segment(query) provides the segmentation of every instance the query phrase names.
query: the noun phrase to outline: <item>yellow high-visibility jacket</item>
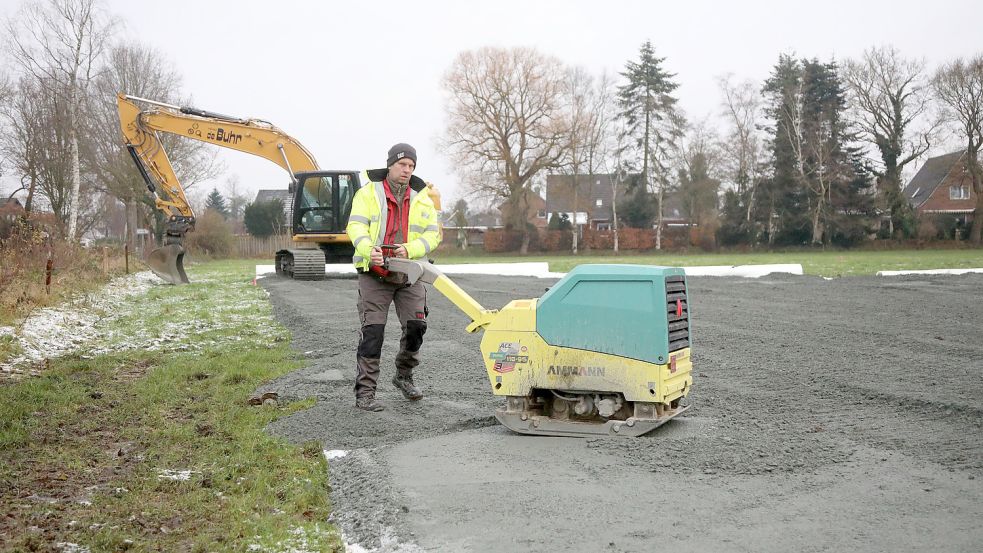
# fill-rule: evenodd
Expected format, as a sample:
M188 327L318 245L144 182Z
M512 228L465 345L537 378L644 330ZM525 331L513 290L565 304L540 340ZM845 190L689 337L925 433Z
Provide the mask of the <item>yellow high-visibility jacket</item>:
M384 240L388 209L383 181L387 170L374 170L368 172L369 181L357 191L352 201L352 208L346 231L355 248L353 263L356 269L368 270L370 262L370 254L372 246L381 246ZM440 230L437 211L426 189L426 183L418 177L412 176L409 184L410 190L410 208L408 216L408 235L404 244L408 257L412 259L423 258L440 244Z

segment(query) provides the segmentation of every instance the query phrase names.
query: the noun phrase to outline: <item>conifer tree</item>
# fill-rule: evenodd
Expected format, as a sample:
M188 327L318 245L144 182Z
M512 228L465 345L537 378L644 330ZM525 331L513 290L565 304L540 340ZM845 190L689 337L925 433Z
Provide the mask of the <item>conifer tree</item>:
M675 75L665 71L662 66L665 59L656 56L650 40L641 45L638 61L628 61L622 75L628 82L618 87L617 100L620 110L619 117L623 120L625 145L633 151L626 159L635 158L629 169L640 172L640 176L627 192L627 202L618 211L627 224L634 226L648 226L654 216L661 212L661 205L652 206L650 186L661 192L669 181L669 157L683 126L681 117L676 106L677 100L672 94L679 86L673 79Z
M214 187L207 197L205 206L206 210L213 210L222 215L222 217L227 219L229 215L229 210L225 199L219 191Z

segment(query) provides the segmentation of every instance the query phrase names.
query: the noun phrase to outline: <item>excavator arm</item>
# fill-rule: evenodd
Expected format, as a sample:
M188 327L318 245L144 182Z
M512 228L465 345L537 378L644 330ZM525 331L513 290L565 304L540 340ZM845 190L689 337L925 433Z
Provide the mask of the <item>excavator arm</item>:
M148 263L153 271L166 281L175 284L188 282L183 266L184 250L182 244L185 234L194 229L195 216L160 139L160 133L169 133L262 157L282 167L294 178L295 173L318 170L318 165L312 154L300 143L270 123L255 119L243 119L192 108L176 106L119 93L117 97L118 109L125 145L143 177L150 192L155 195L155 205L166 217L164 245L150 254ZM149 104L149 108L143 109L136 101Z
M168 133L262 157L280 166L290 174L293 219L289 224L295 248L280 250L276 255L277 272L298 279L324 278L324 262L352 256L352 245L344 229L349 214L352 196L359 186L359 174L351 171L322 171L311 153L296 140L265 120L239 118L189 107L182 107L119 93L117 97L119 117L125 145L154 197L156 206L166 217L163 245L148 256L147 263L156 274L169 283L177 284L189 282L183 267L184 249L182 243L187 232L194 230L195 216L163 146L160 133ZM437 211L441 210L439 191L428 182L427 190ZM313 224L307 225L304 214L312 215Z

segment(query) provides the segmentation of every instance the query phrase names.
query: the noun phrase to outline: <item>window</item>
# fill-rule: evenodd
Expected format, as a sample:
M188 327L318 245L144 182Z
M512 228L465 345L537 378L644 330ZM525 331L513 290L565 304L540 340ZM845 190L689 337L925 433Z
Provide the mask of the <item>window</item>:
M596 206L599 207L603 206L603 201L601 198L597 198L599 199L596 199Z
M598 223L597 226L597 230L600 231L610 231L611 229L611 224L609 223Z
M337 231L336 217L334 210L335 179L330 176L310 176L305 179L301 186L302 191L298 208L298 213L301 225L306 232L326 232Z
M538 210L537 213L537 218L544 219L547 217L547 214L545 210Z
M950 200L966 200L970 199L969 185L952 185L949 189Z

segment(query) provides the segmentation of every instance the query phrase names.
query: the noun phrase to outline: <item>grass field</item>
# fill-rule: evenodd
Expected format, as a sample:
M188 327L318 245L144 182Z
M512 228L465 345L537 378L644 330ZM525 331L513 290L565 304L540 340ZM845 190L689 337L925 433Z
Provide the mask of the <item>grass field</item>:
M567 272L578 264L597 263L617 263L686 266L772 264L799 263L806 274L829 277L874 275L878 270L906 270L952 268L983 268L983 249L925 250L842 251L810 251L775 253L724 253L615 255L612 251L601 254L591 252L576 256L535 254L525 256L490 254L471 249L465 254L458 251L440 254L438 263L547 261L552 272Z
M0 509L8 515L0 519L0 551L50 549L53 544L76 544L89 550L241 551L344 550L340 536L326 521L329 513L327 467L318 443L293 446L271 438L263 429L273 420L309 406L309 402L249 405L247 399L264 383L302 365L288 346L289 334L273 320L263 288L251 286L255 265L267 262L254 259L189 265L190 286L152 286L97 308L78 298L69 302L70 311L87 311L97 339L85 341L67 355L38 360L30 369L39 376L0 379ZM874 274L879 269L983 268L982 249L924 250L665 255L533 255L441 254L437 263L547 261L553 271L564 272L581 263L636 263L666 265L725 265L800 263L808 274L832 277ZM0 362L22 352L9 335L0 340ZM133 286L133 280L122 280L109 286ZM62 334L79 335L68 326Z
M274 419L310 406L312 402L248 404L258 386L301 365L289 348L289 334L273 321L263 288L251 286L254 262L238 261L190 266L191 286L155 286L120 301L96 323L99 338L66 356L39 363L38 376L0 381L0 512L0 551L54 550L62 543L65 550L112 551L343 551L338 533L326 522L329 512L326 462L318 443L295 446L274 439L263 430Z

